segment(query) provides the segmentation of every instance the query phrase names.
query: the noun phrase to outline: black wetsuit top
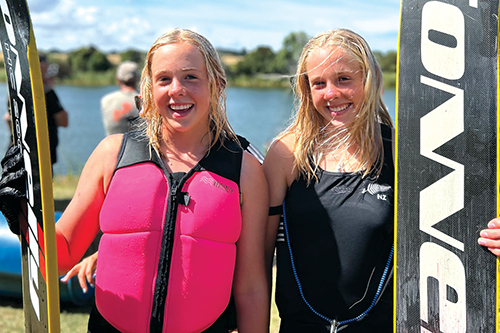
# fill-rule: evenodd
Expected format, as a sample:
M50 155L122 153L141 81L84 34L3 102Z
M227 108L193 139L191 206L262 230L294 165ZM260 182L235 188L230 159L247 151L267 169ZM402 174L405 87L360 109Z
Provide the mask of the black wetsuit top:
M285 214L287 230L298 279L302 287L305 300L320 314L330 319L347 320L355 317L364 312L372 303L384 269L387 265L393 243L393 205L394 165L392 155L391 130L388 126L382 125L384 156L382 171L379 177L372 175L363 178L361 173L329 172L320 169L318 173L319 182L313 180L309 186L303 177L294 181L287 192L285 200ZM286 233L280 228L277 245L277 284L276 299L281 319L281 332L330 332L330 323L313 312L306 304L300 294L292 268ZM392 332L392 279L389 273L387 287L378 303L363 320L349 325L341 332Z

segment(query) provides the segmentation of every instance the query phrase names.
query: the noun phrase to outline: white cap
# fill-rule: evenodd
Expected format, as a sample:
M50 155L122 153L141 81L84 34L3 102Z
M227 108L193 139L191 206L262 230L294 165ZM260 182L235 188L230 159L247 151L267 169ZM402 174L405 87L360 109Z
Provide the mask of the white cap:
M118 66L116 74L116 78L120 81L125 82L133 81L137 81L139 75L138 72L138 66L135 62L129 61L124 61Z

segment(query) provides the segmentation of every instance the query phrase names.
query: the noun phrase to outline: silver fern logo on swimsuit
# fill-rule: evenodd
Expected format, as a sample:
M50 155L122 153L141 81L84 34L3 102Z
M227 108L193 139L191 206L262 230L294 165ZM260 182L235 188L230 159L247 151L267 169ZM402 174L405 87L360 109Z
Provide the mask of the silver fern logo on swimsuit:
M382 194L389 191L392 189L391 186L387 185L373 184L369 184L366 188L362 190L362 194L368 193L374 196L376 195L377 199L386 201L387 199L387 194Z
M233 192L233 189L229 186L225 184L221 183L217 181L213 178L207 177L208 176L203 176L200 180L206 184L211 185L225 191L226 192L230 194L234 193Z

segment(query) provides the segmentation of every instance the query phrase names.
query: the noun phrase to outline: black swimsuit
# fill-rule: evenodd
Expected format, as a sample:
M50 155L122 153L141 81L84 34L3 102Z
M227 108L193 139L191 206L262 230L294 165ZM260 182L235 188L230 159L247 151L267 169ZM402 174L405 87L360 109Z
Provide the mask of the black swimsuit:
M318 171L319 182L313 180L308 187L306 179L301 178L293 182L288 191L285 200L286 218L290 248L286 241L286 234L278 238L277 249L277 282L276 299L281 319L281 332L328 332L330 328L329 322L314 313L306 304L299 292L297 280L293 273L290 256L291 249L298 279L302 287L305 300L320 314L331 319L346 320L356 317L368 308L373 300L384 270L387 265L393 243L393 202L394 168L392 157L391 130L388 126L382 125L382 133L384 144L384 163L381 175L377 177L370 175L364 178L361 173L328 172L323 170ZM392 286L390 283L380 300L364 320L349 325L343 332L392 332Z

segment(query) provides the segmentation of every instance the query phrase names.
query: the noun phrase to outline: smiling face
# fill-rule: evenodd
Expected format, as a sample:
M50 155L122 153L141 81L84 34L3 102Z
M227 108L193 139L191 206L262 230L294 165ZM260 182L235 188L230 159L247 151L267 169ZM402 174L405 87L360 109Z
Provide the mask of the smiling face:
M151 65L153 95L156 108L162 117L167 130L171 132L188 132L206 134L209 127L209 114L210 96L209 81L205 62L202 54L196 47L185 42L163 45L154 54Z
M317 111L321 114L324 119L324 126L330 123L334 126L338 126L347 125L355 121L358 112L364 100L364 89L363 74L360 66L349 53L340 48L327 46L314 49L309 56L307 63L307 71L313 104Z

